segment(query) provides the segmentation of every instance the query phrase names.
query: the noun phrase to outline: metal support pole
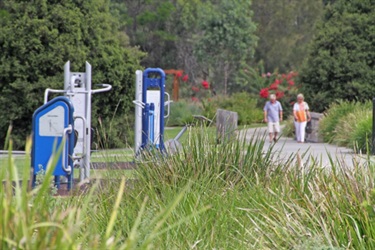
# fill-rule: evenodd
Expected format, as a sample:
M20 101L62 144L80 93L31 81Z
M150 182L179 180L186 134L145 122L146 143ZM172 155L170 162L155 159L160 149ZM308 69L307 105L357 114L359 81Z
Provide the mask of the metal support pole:
M135 99L134 103L136 104L135 109L135 135L134 150L136 157L138 154L138 152L142 144L142 93L143 77L143 73L141 70L137 70L136 73L136 82L135 95Z
M149 120L150 104L146 103L144 108L143 111L142 131L142 147L143 149L146 148L146 147L149 142Z
M154 129L155 117L154 115L155 111L155 107L154 103L152 103L150 104L149 115L149 129L148 127L149 133L148 131L149 137L149 142L152 144L154 144L155 140L155 127Z
M86 131L83 132L86 133L86 139L84 147L86 147L86 154L83 159L84 171L84 179L89 179L90 177L90 172L91 150L91 110L92 88L92 84L91 79L92 73L92 69L91 65L87 62L85 63L86 89L87 93L88 91L86 98L86 112L85 110L86 116L86 124L87 122Z

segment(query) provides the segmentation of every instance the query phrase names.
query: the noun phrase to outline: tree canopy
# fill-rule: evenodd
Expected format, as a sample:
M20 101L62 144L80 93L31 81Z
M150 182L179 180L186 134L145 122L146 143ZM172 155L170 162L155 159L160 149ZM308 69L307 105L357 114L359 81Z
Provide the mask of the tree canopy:
M257 24L257 28L256 35L260 38L255 51L255 62L263 61L266 72L271 72L277 69L283 72L298 68L303 62L305 58L308 46L315 32L315 28L317 21L319 21L323 13L324 7L322 0L253 0L252 8L254 12L254 20Z
M187 0L170 1L166 0L145 0L137 1L125 0L123 4L126 8L129 17L125 26L127 34L129 34L132 45L137 45L142 50L148 53L142 63L146 67L177 68L182 69L188 74L192 84L200 83L202 80L206 79L219 90L226 92L227 84L238 69L238 61L252 59L257 40L254 34L256 27L252 19L251 1L245 0L228 1L224 0L217 1Z
M373 82L375 77L375 5L373 0L355 0L351 1L337 0L332 5L328 5L325 12L324 19L318 26L318 32L311 45L311 49L307 61L304 65L301 74L301 79L305 87L305 92L311 95L309 99L313 107L318 111L323 111L329 104L338 99L365 101L373 97L375 90L375 86Z
M99 114L104 117L114 117L114 110L119 110L118 115L124 116L125 111L129 109L129 104L133 97L133 79L134 71L139 68L140 54L137 50L129 47L126 35L118 33L118 21L112 17L109 11L109 1L102 0L76 1L67 0L57 1L38 0L31 4L26 1L5 0L2 9L0 33L0 105L6 108L6 112L0 112L0 144L3 143L9 124L13 127L13 137L16 147L22 147L26 137L31 131L31 120L34 110L43 104L43 94L46 87L63 89L63 67L66 61L70 60L74 71L84 71L85 61L89 61L93 67L93 84L106 83L113 85L112 93L98 95L93 98L93 117L98 118ZM124 131L118 131L114 133L124 134ZM93 119L94 127L98 119Z
M207 5L202 14L201 25L202 34L197 40L195 47L195 51L199 61L203 63L202 68L213 72L212 77L215 81L222 88L225 95L227 94L229 76L238 70L241 62L248 61L252 58L256 44L258 38L254 35L256 28L255 24L252 20L251 2L246 0L242 1L230 1L222 0L219 5Z

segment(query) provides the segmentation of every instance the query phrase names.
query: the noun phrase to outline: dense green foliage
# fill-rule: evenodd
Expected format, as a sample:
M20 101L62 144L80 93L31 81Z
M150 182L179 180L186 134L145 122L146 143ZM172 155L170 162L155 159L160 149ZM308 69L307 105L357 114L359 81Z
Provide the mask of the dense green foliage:
M168 126L183 126L187 124L191 124L194 123L194 119L193 115L200 115L202 114L202 110L201 106L194 103L183 101L178 101L180 102L172 103L171 106L170 115L166 122Z
M341 101L340 102L331 104L329 108L325 113L325 116L321 121L319 125L319 129L320 133L323 137L325 142L332 142L334 137L336 136L336 132L335 128L338 124L341 118L345 117L348 114L361 107L361 104L353 102L349 102Z
M253 55L257 39L254 34L256 26L252 19L251 1L245 0L228 1L224 0L217 1L187 0L170 1L166 0L147 0L137 1L127 0L122 3L127 11L128 19L125 26L127 32L133 45L139 46L141 50L148 52L148 56L143 61L144 67L178 68L184 70L189 76L190 85L200 84L203 79L207 79L216 90L225 93L228 89L228 85L233 79L239 67L239 62L244 61L249 62ZM113 4L119 5L120 1L113 0Z
M375 86L373 83L375 76L375 5L374 1L368 0L364 1L360 0L349 1L343 0L338 0L326 8L323 21L319 24L317 34L312 43L308 59L301 72L301 79L305 88L305 92L312 96L311 106L317 111L322 111L328 107L334 100L339 99L365 101L373 97L375 90Z
M202 66L208 76L211 76L215 84L222 88L225 96L227 94L229 78L230 74L235 74L238 70L241 62L249 61L253 55L257 39L254 34L256 27L252 19L251 2L247 0L230 1L222 0L214 5L208 6L203 11L204 18L201 23L202 36L198 40L195 49L197 55L198 61L202 63Z
M111 17L108 1L104 0L78 1L37 1L32 4L24 1L10 1L5 1L0 20L0 104L6 112L0 112L0 146L4 140L9 124L13 126L13 136L16 148L23 147L24 140L31 131L31 120L34 110L43 104L43 93L46 88L63 89L63 65L70 59L73 71L84 71L85 60L90 62L93 68L93 84L107 83L113 86L112 92L93 96L93 126L97 126L97 118L101 117L104 124L109 127L111 120L125 120L133 99L133 76L135 71L139 66L140 52L127 46L127 37L123 34L118 33L118 21ZM126 128L118 126L111 136L116 138L121 137L125 142Z
M281 71L297 70L306 57L307 48L315 32L315 25L320 19L323 13L324 3L320 0L290 0L286 1L282 0L253 0L252 8L254 12L254 20L257 24L257 29L256 34L259 38L258 46L256 47L255 62L263 61L266 72L272 72L277 68Z
M334 143L338 145L352 148L359 151L366 152L372 145L371 141L372 139L372 103L370 102L363 103L355 102L340 101L340 102L332 104L326 112L324 117L319 124L319 131L323 138L327 142Z
M236 112L238 113L238 124L241 125L249 125L249 124L262 122L263 117L263 113L262 109L258 107L258 98L257 98L244 92L239 93L226 97L220 96L213 98L207 100L203 102L203 115L211 119L215 119L217 109L224 109Z
M306 49L315 31L315 24L321 17L324 5L322 0L311 1L307 0L287 0L223 1L181 0L176 1L160 0L123 1L117 0L112 0L114 16L125 12L123 20L124 28L129 36L132 44L138 46L149 53L142 62L145 67L158 66L164 68L176 68L183 69L189 76L191 85L201 84L202 78L208 80L218 92L231 93L237 92L238 87L236 76L243 66L255 65L259 62L263 62L266 70L272 72L278 68L282 71L288 71L299 67L306 55ZM252 78L247 78L247 82L250 86Z

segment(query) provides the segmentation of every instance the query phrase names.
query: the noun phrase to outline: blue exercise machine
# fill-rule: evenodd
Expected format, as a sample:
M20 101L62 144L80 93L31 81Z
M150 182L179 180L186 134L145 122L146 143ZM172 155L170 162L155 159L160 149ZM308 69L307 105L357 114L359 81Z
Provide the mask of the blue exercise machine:
M91 99L93 94L108 91L112 88L110 84L100 84L100 88L96 89L92 89L91 78L92 74L91 65L86 61L86 72L70 72L70 62L68 61L64 66L64 89L46 89L44 97L44 105L35 111L33 118L33 128L32 165L34 169L34 177L41 169L46 170L48 163L54 154L55 144L59 145L66 136L66 143L62 150L61 159L61 166L57 165L54 172L55 178L55 184L59 189L60 181L60 176L64 176L68 178L68 189L72 188L73 172L74 168L80 168L80 181L89 181L90 175L91 143ZM61 93L65 97L59 97L49 101L49 93ZM56 130L53 132L45 132L48 128ZM35 177L33 181L33 186L35 186Z
M143 72L139 70L136 71L136 83L135 100L132 102L136 105L135 112L135 151L136 157L143 150L153 148L163 151L165 150L164 141L164 119L168 117L170 112L170 104L171 102L169 94L165 90L165 74L163 70L159 68L148 68ZM167 106L167 112L165 115L165 106ZM165 96L167 96L167 100L165 103Z
M68 189L70 189L72 185L73 173L73 165L74 133L74 121L73 116L74 110L72 102L66 97L57 97L36 110L33 116L32 126L33 134L33 141L31 165L33 169L33 179L32 186L35 187L36 177L40 172L45 173L52 163L53 157L58 157L53 174L55 177L55 184L58 189L60 186L60 177L65 176L67 180ZM62 152L59 155L58 151Z

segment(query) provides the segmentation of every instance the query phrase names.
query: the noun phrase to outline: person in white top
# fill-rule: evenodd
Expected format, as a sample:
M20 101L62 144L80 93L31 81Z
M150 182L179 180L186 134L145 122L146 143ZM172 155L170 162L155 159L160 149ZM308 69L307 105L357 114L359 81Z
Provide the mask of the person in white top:
M304 143L305 137L305 131L307 123L307 122L311 120L308 103L304 102L304 98L303 94L298 94L297 97L297 102L294 104L293 109L293 113L295 122L295 126L296 138L298 143Z

